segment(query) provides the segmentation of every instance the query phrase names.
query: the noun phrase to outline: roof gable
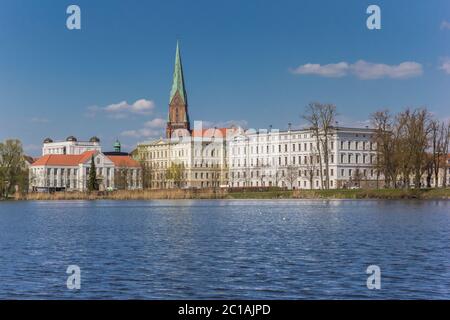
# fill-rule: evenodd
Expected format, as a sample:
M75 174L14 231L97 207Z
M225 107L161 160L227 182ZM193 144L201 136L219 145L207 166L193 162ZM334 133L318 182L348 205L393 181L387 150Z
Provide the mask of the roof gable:
M31 166L35 167L36 166L77 166L82 163L84 163L88 160L90 160L92 156L98 152L93 150L91 151L87 151L81 154L77 155L52 154L48 154L40 158L34 162Z

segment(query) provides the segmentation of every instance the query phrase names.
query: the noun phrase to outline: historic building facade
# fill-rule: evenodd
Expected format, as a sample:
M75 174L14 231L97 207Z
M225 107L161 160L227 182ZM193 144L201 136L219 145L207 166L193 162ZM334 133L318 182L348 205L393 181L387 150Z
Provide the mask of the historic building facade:
M206 130L193 130L191 135L168 139L161 139L154 141L143 143L138 146L138 157L145 167L144 171L149 175L146 177L150 182L149 188L167 188L176 187L187 188L192 187L197 188L218 187L227 185L228 176L226 140L223 129L208 129ZM170 171L176 170L176 178Z
M59 141L55 142L50 138L46 138L43 143L42 154L44 156L48 154L59 154L76 155L81 154L87 151L93 151L91 150L101 151L100 141L98 137L93 137L88 141L78 141L76 137L70 136L64 141Z
M150 188L191 187L199 188L224 186L231 187L263 187L276 186L294 189L303 188L321 188L327 180L330 188L355 187L374 185L380 180L375 171L375 147L371 141L373 129L335 127L329 138L328 179L326 179L326 162L323 158L323 150L317 150L315 136L311 130L244 130L240 128L213 128L209 129L197 128L191 129L188 113L187 97L181 60L180 49L177 42L172 88L170 94L166 138L138 144L136 157L145 165ZM176 169L178 173L176 179L171 172Z
M319 189L326 185L326 162L323 155L325 150L318 150L314 132L309 129L280 131L274 130L248 131L234 136L228 143L229 165L230 176L229 183L230 187L262 187L275 186L293 189ZM335 127L329 136L328 152L329 156L328 165L329 188L373 186L381 179L376 173L375 166L376 153L375 147L371 141L373 130L366 129Z
M182 65L180 49L177 42L172 88L170 94L168 110L168 120L166 128L166 138L140 143L137 147L136 157L144 166L144 179L149 181L148 187L155 188L163 188L178 187L187 188L192 187L196 188L217 187L227 185L228 177L226 138L227 129L220 128L203 129L200 125L192 129L188 113L188 102Z
M29 167L29 183L31 191L49 192L56 191L86 191L91 165L93 159L95 166L98 185L100 190L129 189L139 189L142 187L141 176L141 165L127 154L120 151L120 143L116 142L114 151L102 153L99 139L95 137L91 138L89 142L78 142L75 137L69 137L63 142L54 142L48 138L44 140L43 153L41 157L32 163Z

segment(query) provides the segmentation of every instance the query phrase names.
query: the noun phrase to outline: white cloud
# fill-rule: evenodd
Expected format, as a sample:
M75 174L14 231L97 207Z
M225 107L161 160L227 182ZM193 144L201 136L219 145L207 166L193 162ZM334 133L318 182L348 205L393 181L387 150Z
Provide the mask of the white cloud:
M445 30L446 29L450 30L450 22L445 20L441 22L441 27L440 25L441 30Z
M363 80L387 78L396 79L404 79L418 76L423 73L422 65L416 62L412 62L408 61L395 65L379 64L367 62L363 60L360 60L353 64L350 64L346 62L339 62L341 63L323 65L317 64L312 64L308 63L290 71L294 74L307 75L315 75L325 77L341 77L349 75L353 75Z
M370 63L363 60L360 60L351 66L352 71L358 78L363 79L378 79L387 77L394 79L404 79L418 76L423 73L422 66L421 64L414 62L403 62L398 65L391 65Z
M155 106L154 102L150 100L143 99L139 99L132 104L129 104L125 101L120 102L115 104L111 104L102 109L105 111L114 113L119 112L129 112L139 114L150 114L153 110Z
M126 118L129 114L148 115L152 113L155 107L155 104L152 100L140 99L131 104L126 101L122 101L118 103L111 104L104 107L100 107L95 105L87 107L87 110L84 115L89 118L94 118L98 113L105 112L107 113L109 118L117 119L121 119Z
M310 63L303 65L291 70L292 74L310 75L308 74L315 75L326 77L342 77L346 75L348 71L349 67L348 63L344 62L339 62L341 63L323 65L317 64L312 64Z
M439 69L443 70L445 73L450 74L450 57L445 57L447 58L443 58L442 61L441 65L440 65Z

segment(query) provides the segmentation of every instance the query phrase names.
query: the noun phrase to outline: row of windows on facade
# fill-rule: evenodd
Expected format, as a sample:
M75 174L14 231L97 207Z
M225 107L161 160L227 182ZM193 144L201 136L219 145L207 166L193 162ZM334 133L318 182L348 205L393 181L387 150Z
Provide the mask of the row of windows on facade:
M89 178L86 178L81 181L77 179L46 179L46 187L60 187L73 188L77 188L81 185L80 184L87 188ZM132 179L129 177L126 181L127 186L130 187L135 187L135 188L139 186L139 181L136 179ZM105 184L106 188L114 186L113 181L114 180L107 179Z
M143 160L149 160L156 159L167 158L168 154L167 150L163 151L160 151L142 152L139 157ZM203 150L195 150L194 153L195 156L199 158L200 154L204 157L215 157L220 155L220 151L215 149L209 150L210 149L207 149ZM182 149L176 151L172 151L172 157L181 157L179 158L189 155L183 151L186 151Z
M310 155L311 156L303 156L303 162L302 160L302 156L292 156L290 164L288 161L288 157L278 157L278 166L297 165L318 164L320 161L320 156L316 154L314 162L314 156ZM341 154L341 164L374 164L375 155L359 154L346 154ZM274 156L270 162L271 158L250 158L250 166L268 166L276 164L276 159ZM241 167L241 159L237 158L232 160L232 167ZM329 163L333 165L335 160L333 155L334 154L330 155L330 159ZM247 167L247 159L243 159L243 167ZM298 160L296 163L296 158Z
M263 131L263 135L257 135L260 134L258 131L256 136L248 136L249 141L253 142L274 141L286 140L295 139L304 139L313 138L316 137L312 134L305 133L303 134L291 134L293 133L285 134L281 134L277 133L273 135L267 135L267 131ZM366 134L356 134L354 135L356 138L361 137L366 138ZM368 139L373 137L371 135L367 135ZM332 138L336 135L332 134L331 136ZM235 139L239 139L239 137L235 137Z
M46 147L45 149L47 154L67 154L67 149L64 145L64 147L51 147L53 148ZM77 147L76 149L79 154L81 154L92 149L84 148ZM70 147L69 152L70 150L69 154L73 154L73 153L75 149Z
M205 160L205 161L195 161L193 167L198 168L221 168L226 167L226 164L221 162L216 162L210 161ZM149 164L151 165L147 165L148 168L159 168L163 169L169 167L171 162L167 161L158 161L160 162L156 162ZM185 161L182 161L178 163L183 167L188 167Z
M278 152L281 153L283 152L286 153L290 151L292 152L313 151L317 151L316 149L315 143L309 142L311 143L305 143L291 144L290 150L288 144L283 144L285 145L278 144ZM341 146L340 150L364 150L371 151L375 148L372 142L360 141L341 141ZM272 153L277 151L275 145L270 146L266 145L264 146L250 146L250 154L270 153L270 148ZM233 147L232 155L247 154L247 146L239 147ZM334 143L332 140L330 143L330 150L334 150ZM263 151L266 150L266 152Z
M240 172L241 171L231 172L231 177L237 179L250 177L251 178L255 178L266 177L270 178L275 176L275 173L271 171L267 173L267 176L265 172L261 172L258 170L254 171L250 171L250 174L244 171ZM320 169L314 170L298 170L298 172L281 170L277 172L277 176L283 178L295 173L299 177L309 177L314 176L318 177L320 174ZM375 173L374 169L366 170L368 169L347 169L348 175L350 178L354 175L360 175L363 177L369 177L368 172L373 179ZM346 169L341 169L341 177L347 176L345 174ZM330 169L330 176L334 176L334 169ZM326 176L326 169L323 169L323 175Z
M170 183L163 181L154 181L150 183L150 184L152 188L169 188L167 187L174 185ZM201 188L214 187L218 187L220 186L220 182L218 181L201 181L200 184ZM181 185L182 187L187 185L187 183L186 182L182 182Z
M140 173L140 169L118 169L104 168L105 169L100 168L96 168L96 174L98 175L105 174L106 176L110 176L114 169L114 172L119 173L124 172L124 170L129 174L132 175L137 175ZM61 175L63 176L67 175L68 176L75 176L79 173L78 172L79 169L72 168L74 169L69 168L67 169L63 168L57 169L59 168L47 168L46 173L49 176L53 175L54 176L58 175L58 171L59 169ZM33 168L32 173L37 174L43 170L42 168ZM90 169L91 168L84 168L83 170L85 174L85 175L89 175Z
M271 187L274 185L273 181L268 181L268 183L267 184L264 180L260 182L259 181L241 182L232 182L231 185L233 187L244 187L248 186L253 187L264 187L268 186ZM310 183L308 180L303 180L303 188L307 188ZM287 183L284 181L280 181L281 187L287 187ZM297 181L297 184L298 188L302 188L302 181ZM315 180L315 183L313 182L314 183L316 188L319 188L319 180ZM334 187L334 180L330 180L330 187ZM312 189L313 186L308 187ZM293 183L292 187L295 187Z
M192 175L194 179L219 179L221 175L219 172L196 172ZM150 175L150 179L160 180L164 180L167 176L163 173L156 173ZM186 180L190 178L188 173L183 173L182 175L182 179ZM228 173L225 173L225 179L228 179Z

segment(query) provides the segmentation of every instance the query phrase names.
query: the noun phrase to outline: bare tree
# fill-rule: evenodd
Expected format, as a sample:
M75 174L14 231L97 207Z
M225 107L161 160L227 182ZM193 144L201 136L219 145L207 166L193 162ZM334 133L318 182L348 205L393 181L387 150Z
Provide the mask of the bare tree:
M319 109L321 105L318 103L310 103L307 107L304 116L303 114L303 119L309 122L315 141L316 148L319 156L320 179L321 181L320 185L323 190L323 173L322 166L323 168L321 151L320 144L321 146L320 133L320 120Z
M321 188L329 189L330 185L329 167L330 157L330 138L332 137L334 130L333 124L337 115L336 107L332 104L323 104L315 102L316 103L311 103L307 106L306 111L303 117L311 126L316 143L316 147L319 157L319 161ZM324 181L323 176L323 166L325 166L325 187L323 184Z
M444 170L442 187L446 188L447 184L448 162L449 147L450 131L450 121L447 121L447 123L443 125L443 136L444 138L442 142L442 151L444 155Z
M313 185L314 177L316 177L316 173L318 166L318 164L316 160L318 155L317 153L314 153L310 154L309 158L307 157L305 162L304 163L304 167L306 171L306 175L308 178L310 185L310 189L313 189L314 187Z
M128 167L124 164L119 164L119 166L115 169L114 178L114 184L115 188L120 190L124 190L128 189L129 183L129 172Z
M401 146L402 173L404 181L405 187L409 187L409 178L412 173L414 184L416 188L420 187L421 182L421 178L426 169L426 161L427 156L426 151L428 147L429 137L431 129L429 124L430 116L426 109L418 109L412 110L408 108L397 116L397 120L400 134Z
M152 184L153 176L153 169L150 163L144 161L140 161L141 171L142 188L144 189L148 189L151 188Z
M428 160L427 165L427 187L431 187L430 179L432 174L434 174L435 187L438 187L439 172L444 156L443 144L445 137L445 124L434 119L430 121L430 139L431 155Z
M396 187L396 183L399 170L398 153L397 147L398 149L399 144L393 116L391 116L388 110L376 111L371 116L371 120L376 132L372 137L372 142L376 147L376 161L375 166L377 171L377 175L380 174L384 177L385 186Z
M297 181L298 175L298 167L291 165L290 165L286 167L286 180L289 184L291 189L295 188L294 187L294 183Z

